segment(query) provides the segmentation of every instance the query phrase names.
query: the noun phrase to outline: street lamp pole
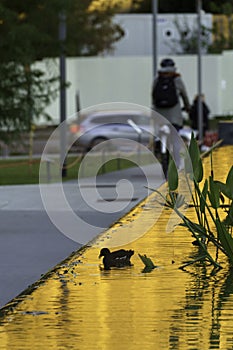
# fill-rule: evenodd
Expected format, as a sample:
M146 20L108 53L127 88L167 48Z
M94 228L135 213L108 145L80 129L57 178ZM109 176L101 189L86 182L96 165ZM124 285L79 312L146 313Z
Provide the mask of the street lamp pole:
M201 35L202 29L201 16L202 4L202 0L197 0L197 13L198 33L198 124L199 140L202 144L203 138L203 115L202 94L202 50Z
M60 53L60 157L61 171L62 177L66 177L67 173L66 164L66 108L66 60L64 46L66 38L66 16L64 12L59 13L59 31Z
M152 0L152 9L153 19L152 23L153 27L152 33L153 47L153 76L155 76L157 71L157 58L158 54L157 43L157 23L158 5L158 0Z

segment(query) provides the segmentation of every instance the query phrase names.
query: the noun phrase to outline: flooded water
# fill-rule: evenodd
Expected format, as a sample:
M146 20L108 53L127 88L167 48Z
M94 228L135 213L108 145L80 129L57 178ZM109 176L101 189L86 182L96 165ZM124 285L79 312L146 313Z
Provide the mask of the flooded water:
M0 329L0 349L58 349L143 350L186 350L233 349L233 271L229 267L226 258L220 255L219 261L224 268L214 274L211 266L203 263L192 265L183 270L179 269L183 262L195 258L199 249L191 244L193 240L186 228L176 227L172 233L166 233L166 224L170 214L169 210L164 210L160 218L147 231L143 236L125 245L124 249L134 249L135 253L132 259L133 267L106 271L102 270L98 258L100 247L109 244L113 236L121 235L121 230L132 232L143 225L143 219L136 220L143 213L144 225L154 218L156 211L161 209L153 199L144 203L101 236L90 246L71 257L48 276L31 291L21 297L22 301L16 304L9 305L7 310L2 310ZM220 149L215 153L214 164L217 168L216 179L225 180L226 172L230 167L233 154L232 148L224 148L224 152ZM142 261L138 258L138 253L145 254L153 260L157 267L149 273L144 273ZM210 161L206 160L206 173L209 169Z

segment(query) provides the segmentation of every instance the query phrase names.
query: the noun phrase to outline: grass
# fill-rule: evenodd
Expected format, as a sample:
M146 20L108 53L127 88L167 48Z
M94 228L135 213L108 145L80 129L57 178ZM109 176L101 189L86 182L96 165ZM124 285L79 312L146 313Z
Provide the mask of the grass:
M5 160L0 160L0 185L13 185L34 184L39 184L39 179L40 159L34 159L30 161L29 159L9 159ZM136 159L131 161L126 159L116 158L106 162L102 165L97 173L97 175L118 170L124 169L135 166L137 163ZM80 161L75 156L69 156L66 163L67 169L67 175L62 181L66 181L74 179L77 179L80 165ZM96 171L93 167L93 161L85 165L85 170L81 176L81 177L94 176ZM57 160L51 168L52 181L57 181L59 172L59 163ZM46 164L44 164L44 174L46 174Z
M5 185L28 184L37 184L39 179L39 168L40 164L39 160L35 160L31 163L26 159L14 160L16 159L12 159L10 160L0 160L0 185Z

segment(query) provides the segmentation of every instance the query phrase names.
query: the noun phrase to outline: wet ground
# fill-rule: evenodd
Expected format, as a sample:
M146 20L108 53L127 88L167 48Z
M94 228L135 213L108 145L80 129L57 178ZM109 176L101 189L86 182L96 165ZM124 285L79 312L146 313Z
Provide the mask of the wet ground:
M219 257L221 263L224 268L215 275L211 275L212 268L207 265L199 264L193 265L183 270L179 269L181 264L198 253L198 248L191 244L193 240L189 232L178 225L172 232L167 233L167 224L172 214L166 209L162 211L153 194L97 238L92 243L71 256L44 277L22 295L12 301L6 308L1 310L0 340L2 349L112 349L134 350L141 349L156 349L199 350L220 349L225 350L233 348L233 275L224 256ZM104 271L98 258L99 252L102 246L131 248L136 252L132 258L133 266L129 268ZM213 157L216 179L223 181L232 164L233 154L233 147L224 147L216 150ZM143 265L137 253L145 254L151 258L157 267L149 273L143 273ZM210 171L210 157L205 162L205 177ZM190 215L194 209L190 208Z

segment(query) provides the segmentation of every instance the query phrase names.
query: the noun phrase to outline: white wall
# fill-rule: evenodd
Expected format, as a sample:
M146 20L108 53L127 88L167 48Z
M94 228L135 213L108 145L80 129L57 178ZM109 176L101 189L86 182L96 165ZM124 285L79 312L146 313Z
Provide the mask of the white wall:
M147 107L151 107L151 87L153 79L152 72L152 60L151 56L138 56L134 57L101 57L79 58L71 58L67 59L67 79L70 83L70 86L67 90L67 116L71 116L76 112L75 95L78 90L80 93L80 100L82 109L98 104L112 102L126 102L139 104ZM202 89L212 113L212 115L233 114L233 51L228 51L221 55L204 55L202 59ZM181 73L186 86L191 101L197 92L197 57L193 55L180 55L178 56L169 56L175 60L178 71ZM59 97L46 111L52 115L54 123L59 122Z
M113 56L119 56L152 55L153 44L152 46L153 38L152 32L153 26L153 21L152 14L120 14L115 16L114 21L119 24L125 30L125 35L121 40L114 44L114 48ZM167 55L174 52L174 46L176 49L176 53L182 53L183 49L178 43L173 41L179 39L180 35L175 24L176 20L186 31L187 27L190 31L197 30L197 13L190 13L188 14L157 14L157 48L160 55ZM212 28L212 15L202 12L202 25L210 29ZM211 35L209 35L209 42L211 42ZM187 33L187 41L188 39L190 33Z
M228 114L233 115L233 51L227 51L223 53L221 61L219 65L220 65L221 74L219 78L220 92L219 101L220 99L220 109L222 114Z

